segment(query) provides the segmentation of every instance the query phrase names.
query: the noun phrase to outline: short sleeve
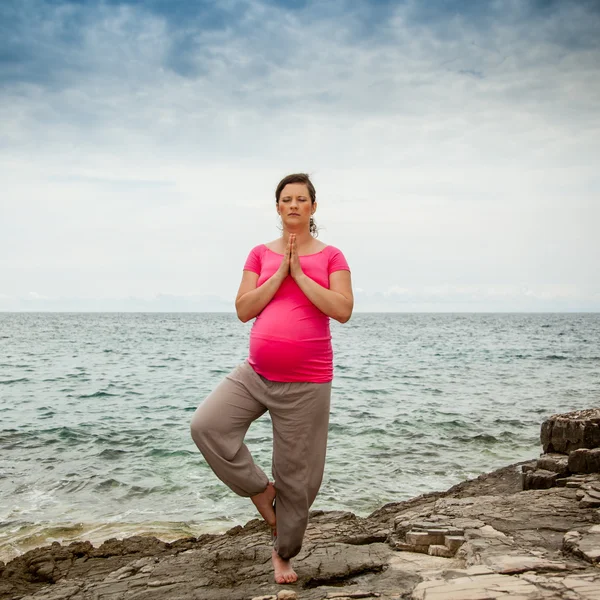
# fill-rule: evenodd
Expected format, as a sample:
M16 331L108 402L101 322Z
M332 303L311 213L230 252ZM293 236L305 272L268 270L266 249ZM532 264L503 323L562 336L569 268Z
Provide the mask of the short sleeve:
M248 256L244 265L243 270L251 271L260 275L262 262L261 258L262 258L260 251L260 245L251 250Z
M329 246L328 275L336 271L345 270L350 271L349 266L343 254L339 249Z

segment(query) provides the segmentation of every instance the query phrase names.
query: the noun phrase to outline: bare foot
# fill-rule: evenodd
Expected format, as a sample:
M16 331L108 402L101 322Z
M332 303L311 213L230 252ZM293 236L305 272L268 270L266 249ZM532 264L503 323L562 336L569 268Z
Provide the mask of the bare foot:
M272 552L272 561L274 569L276 583L281 584L297 582L298 577L293 569L289 560L285 560L280 557L274 549Z
M251 497L252 501L263 518L269 525L273 529L276 525L276 519L275 512L273 508L273 503L276 496L276 490L273 483L269 482L266 489L260 493Z

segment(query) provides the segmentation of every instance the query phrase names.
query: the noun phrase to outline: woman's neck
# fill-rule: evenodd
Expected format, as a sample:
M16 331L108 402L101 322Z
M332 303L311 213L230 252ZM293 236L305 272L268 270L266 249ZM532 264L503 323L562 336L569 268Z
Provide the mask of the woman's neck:
M284 244L287 244L289 237L290 233L294 233L296 236L296 243L299 248L310 245L314 239L310 232L306 228L301 231L290 231L284 228L282 236Z

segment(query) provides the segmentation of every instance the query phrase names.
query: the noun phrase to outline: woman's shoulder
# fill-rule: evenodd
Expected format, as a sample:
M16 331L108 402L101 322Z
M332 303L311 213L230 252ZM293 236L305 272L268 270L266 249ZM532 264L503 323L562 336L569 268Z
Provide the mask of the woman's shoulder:
M285 250L282 244L281 238L276 239L259 245L258 248L267 249L279 254L283 254Z
M324 244L322 250L325 253L330 254L328 255L342 254L342 252L338 247L328 244Z
M328 247L329 249L329 245L320 240L315 240L315 252L324 252Z
M267 248L266 244L259 244L251 248L250 253L250 254L261 255L267 250Z
M330 273L336 271L344 270L351 271L349 266L346 258L340 249L336 247L331 245L327 245L322 252L322 256L323 254L327 260L328 266Z

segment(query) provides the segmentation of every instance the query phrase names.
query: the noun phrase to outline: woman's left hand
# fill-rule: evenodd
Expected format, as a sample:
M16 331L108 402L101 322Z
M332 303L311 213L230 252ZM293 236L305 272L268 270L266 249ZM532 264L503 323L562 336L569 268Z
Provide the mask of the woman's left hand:
M290 274L293 279L296 280L304 275L300 262L296 242L296 238L295 234L290 234L291 253L290 258Z

